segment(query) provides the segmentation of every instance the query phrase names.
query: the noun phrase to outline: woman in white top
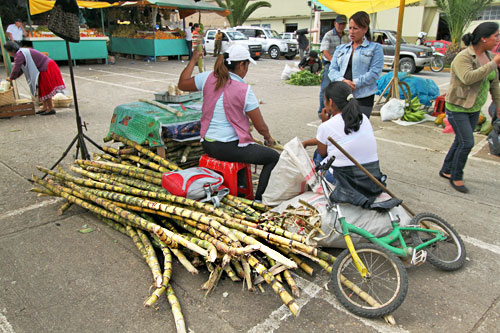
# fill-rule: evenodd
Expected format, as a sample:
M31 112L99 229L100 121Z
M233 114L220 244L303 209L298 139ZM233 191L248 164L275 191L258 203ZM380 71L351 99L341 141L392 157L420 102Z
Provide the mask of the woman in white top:
M384 181L386 177L381 174L378 163L377 145L372 127L367 116L362 113L356 100L352 95L352 90L349 85L343 82L332 82L325 90L325 107L321 114L322 123L318 129L316 138L303 141L303 147L317 145L317 149L314 155L314 162L324 164L334 155L335 159L326 177L330 182L335 183L338 187L342 187L343 194L349 193L342 201L365 206L369 206L380 192L370 179L361 179L358 168L329 141L328 137L332 138L340 145L356 160L368 169L379 180ZM353 189L362 193L362 198L356 193L351 193Z

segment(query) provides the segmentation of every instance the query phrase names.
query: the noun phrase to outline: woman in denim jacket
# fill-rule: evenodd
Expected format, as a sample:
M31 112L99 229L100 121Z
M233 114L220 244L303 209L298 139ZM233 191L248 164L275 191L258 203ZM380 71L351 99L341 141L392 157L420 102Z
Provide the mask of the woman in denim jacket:
M369 15L363 10L352 15L349 20L349 36L351 42L337 47L333 56L328 75L331 81L342 81L348 84L352 88L354 96L358 101L361 111L369 118L374 104L374 96L377 91L377 80L381 75L384 63L384 56L382 47L379 43L371 42L369 27L370 23Z

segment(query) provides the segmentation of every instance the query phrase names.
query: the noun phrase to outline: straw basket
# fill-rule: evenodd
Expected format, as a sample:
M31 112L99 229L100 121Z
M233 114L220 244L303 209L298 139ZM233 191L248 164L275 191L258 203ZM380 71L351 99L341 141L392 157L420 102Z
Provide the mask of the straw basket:
M0 106L3 105L5 105L14 104L15 102L14 92L12 88L5 92L0 92Z
M68 108L71 104L73 101L72 97L69 97L65 99L54 99L53 102L55 108Z

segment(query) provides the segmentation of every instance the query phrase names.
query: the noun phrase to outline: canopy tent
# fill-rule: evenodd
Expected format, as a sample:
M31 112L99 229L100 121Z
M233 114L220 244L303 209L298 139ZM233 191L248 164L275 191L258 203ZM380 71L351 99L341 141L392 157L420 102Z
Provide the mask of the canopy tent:
M122 3L122 6L156 6L165 8L178 9L180 17L184 18L196 13L202 11L214 12L224 17L228 16L231 12L216 5L211 4L204 1L184 0L142 0L140 1L127 1Z
M396 43L395 54L393 67L395 72L397 71L399 63L401 38L402 32L402 26L404 14L404 7L408 4L419 2L419 0L317 0L322 4L339 14L343 14L349 17L353 14L359 11L364 11L368 13L373 13L393 8L399 7L398 21ZM396 98L399 98L399 91L398 87L399 83L397 73L393 73L393 78L390 83L391 88L389 96Z
M53 6L54 6L55 2L54 0L29 0L30 15L34 15L39 14L48 11L52 10ZM85 8L105 8L118 5L121 3L117 2L111 4L107 2L95 1L77 1L79 6Z
M401 0L316 0L321 4L339 14L343 14L349 17L353 14L359 11L364 11L370 14L389 9L399 7ZM403 3L409 4L421 1L419 0L407 0Z

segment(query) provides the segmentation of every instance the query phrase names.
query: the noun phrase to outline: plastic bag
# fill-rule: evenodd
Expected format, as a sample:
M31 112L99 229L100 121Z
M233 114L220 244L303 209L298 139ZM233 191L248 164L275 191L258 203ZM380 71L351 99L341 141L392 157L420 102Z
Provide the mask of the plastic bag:
M387 103L382 107L380 112L382 121L386 121L395 120L401 118L404 114L404 100L401 100L393 98Z
M492 128L493 128L489 134L487 139L489 144L490 154L500 156L500 119L498 119L493 122Z
M322 190L319 181L316 176L314 163L307 153L299 139L296 137L284 146L284 151L282 152L279 160L271 174L268 185L263 195L263 202L268 205L277 205L284 201L292 198L306 191L309 184L313 192L322 193Z
M444 130L443 128L442 133L452 133L453 135L454 131L452 127L447 118L444 118L443 121L444 126L445 124Z
M297 67L293 67L286 64L284 69L281 75L281 79L284 80L289 80L291 75L301 70Z

